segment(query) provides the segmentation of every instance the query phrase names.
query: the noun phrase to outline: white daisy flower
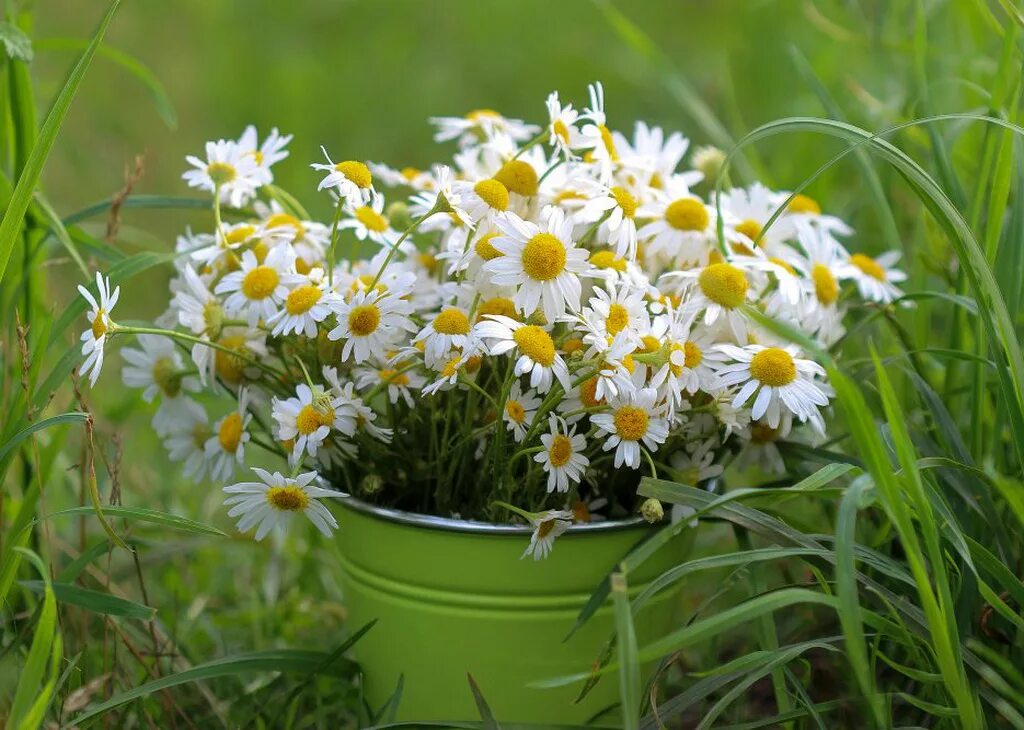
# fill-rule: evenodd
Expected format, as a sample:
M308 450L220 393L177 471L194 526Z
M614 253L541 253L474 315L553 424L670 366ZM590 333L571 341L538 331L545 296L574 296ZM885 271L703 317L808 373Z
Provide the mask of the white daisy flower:
M756 182L746 188L734 188L721 194L721 207L734 219L733 230L742 237L733 246L742 248L736 252L751 255L757 248L771 256L778 256L777 248L791 236L792 225L780 224L781 218L776 220L768 229L763 228L776 212L781 203L779 194L772 191L760 183Z
M486 319L477 323L474 328L475 335L482 340L491 340L490 354L495 356L504 354L514 349L519 353L514 370L516 376L530 373L530 385L540 393L549 392L554 378L558 380L565 393L571 389L568 369L564 361L558 353L550 334L537 325L527 325L502 315L486 315Z
M147 402L151 402L158 394L165 398L174 398L185 392L195 392L199 390L199 383L197 379L188 375L180 352L172 339L163 336L150 334L141 334L136 338L142 349L124 348L121 352L126 364L122 370L122 378L125 386L143 389L142 397Z
M456 307L449 306L442 309L412 340L413 346L422 342L425 361L428 367L434 367L439 362L446 359L451 350L455 348L461 350L465 348L471 335L471 329L468 317L462 310Z
M532 555L535 560L540 560L547 557L550 553L555 539L566 532L572 525L573 513L565 510L549 510L529 518L535 529L531 536L530 543L521 557L522 559Z
M597 166L599 180L606 181L610 179L615 165L619 160L619 156L612 133L606 125L606 118L604 110L604 95L603 86L599 81L587 86L590 97L590 106L584 110L583 117L590 122L581 128L580 146L589 150L584 160Z
M818 408L828 405L829 389L814 379L825 376L825 369L813 361L795 357L796 348L765 347L760 345L748 345L744 348L723 344L717 348L735 362L720 367L718 375L726 387L741 385L733 401L734 406L741 407L757 394L750 412L753 419L763 419L771 427L778 427L783 409L794 415L802 422L809 422L819 433L824 431L824 423Z
M900 257L900 251L888 251L876 259L860 253L853 253L845 264L838 267L837 274L841 279L851 279L855 282L862 297L868 300L883 303L888 303L902 296L903 292L894 284L907 280L907 274L893 267Z
M322 145L322 151L327 163L312 163L311 168L328 173L318 185L318 190L333 189L340 197L344 198L354 206L358 202L367 202L374 193L372 173L365 163L351 160L334 163Z
M356 412L349 401L318 385L313 388L303 382L296 387L296 397L273 400L272 415L278 426L277 436L279 440L292 443L290 461L293 465L299 463L305 453L315 458L321 444L334 432L349 436L354 435L356 428Z
M383 196L373 193L367 202L360 205L347 206L347 211L352 217L342 219L338 225L338 230L351 229L359 241L368 239L382 246L389 247L393 245L399 236L391 227L389 220L382 214L385 202Z
M533 457L536 462L542 464L544 471L548 474L547 489L549 493L556 491L564 493L568 491L570 482L579 483L590 461L583 453L587 447L584 435L575 433L575 427L570 427L564 419L551 414L549 418L550 432L540 436L544 449Z
M197 402L185 398L185 407L168 426L163 439L163 443L168 452L169 459L175 463L184 463L183 474L197 482L202 480L208 465L205 453L205 445L212 432L206 412Z
M588 270L588 250L577 247L572 238L574 224L559 208L549 207L541 215L541 226L515 217L496 220L496 224L503 235L493 239L492 246L503 255L487 262L484 267L491 275L491 281L498 286L517 286L514 302L523 316L530 316L539 306L548 321L554 321L565 313L567 307L578 310L582 286L578 276Z
M723 318L738 343L746 344L747 338L747 321L740 309L744 304L751 300L755 293L748 277L749 268L740 263L719 262L710 264L702 268L668 273L662 279L680 280L690 288L686 305L699 312L704 311L703 322L710 327Z
M717 216L714 207L705 204L700 198L690 194L683 194L643 205L636 214L639 218L653 219L638 230L639 238L651 241L646 250L648 256L665 258L670 262L680 265L692 265L706 262L716 239Z
M510 199L509 191L504 184L492 177L480 179L475 182L465 181L457 181L453 183L453 191L459 198L461 208L467 217L466 222L473 226L478 226L482 228L491 228L497 218L503 217L509 211Z
M248 125L237 143L243 155L252 155L256 163L263 184L268 184L274 181L270 167L288 157L289 153L285 148L293 139L293 135L281 135L277 127L273 128L263 142L259 145L257 130L254 125Z
M697 170L675 173L689 146L689 140L678 132L674 132L666 138L662 129L658 127L650 127L642 121L636 121L632 144L624 135L617 132L612 134L621 162L626 168L636 173L644 173L641 177L633 183L657 190L665 187L666 183L670 180L692 187L700 183L705 175Z
M307 276L303 278L291 288L284 300L283 307L266 321L267 326L273 325L272 335L277 336L293 334L302 334L309 338L316 338L318 330L317 325L325 320L336 308L341 301L340 296L330 288L322 269L314 268Z
M522 392L518 378L513 384L510 392L506 400L502 417L508 430L513 432L514 439L518 444L523 441L541 403L541 399L531 390Z
M822 227L832 234L844 236L852 234L853 230L843 221L835 216L823 214L820 204L813 198L801 193L794 196L786 206L786 213L779 220L783 235L793 236L787 227L798 222L807 222ZM781 191L778 195L778 205L783 204L789 197L791 193Z
M304 279L294 272L294 253L290 246L280 245L271 249L261 264L253 251L246 251L242 254L240 270L231 272L222 278L215 288L215 294L228 294L224 301L224 307L230 316L242 315L250 327L255 327L262 319L265 323L275 314L288 296L291 287L300 284Z
M355 373L357 386L363 390L368 390L385 383L389 402L396 405L401 398L409 408L413 408L415 404L412 391L421 389L426 382L425 378L414 369L406 369L408 362L399 361L382 367L370 367L366 366L358 368Z
M696 486L705 480L721 476L724 471L724 466L715 462L716 450L720 445L716 433L714 437L693 442L688 442L684 449L678 450L671 455L669 462L675 472L672 479L686 485Z
M549 121L548 126L549 142L557 153L561 155L567 160L577 159L572 150L583 146L579 131L576 125L580 114L569 104L563 106L560 102L558 92L553 90L546 100Z
M97 271L95 279L99 301L84 286L78 285L78 290L87 301L91 308L87 316L91 327L83 332L80 338L82 345L81 352L86 358L79 371L82 377L88 376L90 385L95 385L101 371L107 336L114 324L109 315L119 298L120 292L119 285L111 293L109 278L104 278Z
M290 478L276 472L272 474L262 469L253 467L261 482L244 482L224 487L224 492L229 495L224 504L231 507L228 513L229 517L240 517L236 528L241 532L246 532L256 526L255 540L260 541L275 527L286 527L295 512L301 512L326 536L330 537L339 524L330 512L318 499L340 496L338 492L313 486L312 482L318 477L317 472L309 472Z
M645 299L646 292L625 282L618 284L606 281L604 287L594 287L588 306L583 309L581 319L589 324L599 334L601 340L616 336L623 331L635 341L638 337L636 333L647 330L650 326L650 319ZM584 342L590 342L585 336Z
M248 391L243 387L238 394L238 404L236 409L227 414L214 424L213 433L207 440L204 447L205 456L209 464L211 480L225 481L233 475L236 464L244 464L244 450L251 437L247 429L253 417L248 411Z
M635 194L625 187L617 185L609 187L598 185L594 195L590 197L577 216L580 221L594 222L607 215L598 230L598 235L614 248L617 256L630 260L636 260L638 230L636 220L640 204Z
M668 346L669 360L652 377L650 383L652 387L661 389L664 384L672 409L681 406L684 394L692 395L700 391L710 394L716 394L723 386L717 375L716 368L724 363L725 358L715 347L714 335L706 330L694 330L693 326L695 315L692 310L671 310L658 317L653 332Z
M390 289L384 293L377 287L372 291L358 291L347 300L337 304L335 311L338 323L327 335L330 340L345 340L340 361L345 362L352 356L358 365L373 357L381 361L392 344L406 331L416 331L409 318L410 305L401 299L405 291Z
M463 117L433 117L428 120L438 128L433 138L437 142L456 140L460 148L465 148L500 134L506 135L514 141L527 141L539 131L538 127L516 119L508 119L492 109L478 109L469 112Z
M659 444L664 443L668 435L668 422L664 417L666 405L657 403L657 391L653 388L643 388L608 400L610 412L593 414L590 422L608 436L603 447L606 452L615 449L614 467L618 468L624 464L633 469L639 468L641 463L641 443L652 451L657 450Z
M263 176L254 156L241 149L236 142L225 140L206 142L206 160L192 155L186 156L186 161L195 168L187 171L182 176L189 186L211 192L219 190L220 200L236 208L242 207L252 199L263 182Z
M241 222L234 224L222 224L218 235L202 238L194 237L190 240L196 244L205 243L199 247L190 249L190 257L203 272L210 271L217 273L237 268L238 258L244 248L254 248L260 241L265 232L261 226L246 222Z

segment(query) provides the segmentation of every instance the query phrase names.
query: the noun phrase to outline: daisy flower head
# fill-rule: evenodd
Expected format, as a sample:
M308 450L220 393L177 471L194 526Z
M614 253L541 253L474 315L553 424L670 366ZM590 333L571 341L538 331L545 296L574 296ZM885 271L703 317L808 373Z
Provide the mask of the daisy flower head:
M568 367L558 352L550 334L539 325L528 325L502 315L488 315L474 326L474 332L479 339L490 341L490 355L497 356L515 350L518 355L514 370L516 376L530 374L530 385L540 393L549 392L554 379L558 380L565 393L571 389Z
M175 463L183 463L183 471L186 476L197 482L202 480L208 465L205 452L205 444L212 434L207 413L199 404L190 399L184 399L186 404L175 420L168 427L163 437L163 442L170 460Z
M205 153L205 160L193 155L186 156L186 161L193 167L181 176L192 187L219 194L220 201L236 208L242 207L254 197L257 191L264 183L264 177L257 163L254 155L242 149L237 142L226 140L206 142Z
M312 485L318 476L316 472L301 473L294 478L285 476L278 472L271 473L254 466L253 471L261 481L255 482L242 482L224 487L224 492L229 495L225 500L225 505L231 507L227 515L239 518L237 529L241 532L246 532L256 526L255 540L260 541L275 527L286 527L295 513L301 512L328 538L339 525L329 510L318 499L340 496L338 492Z
M568 160L577 159L572 150L582 146L579 130L576 125L580 114L573 108L572 104L562 105L557 91L552 91L546 100L549 121L548 125L549 141L556 153Z
M102 367L104 350L107 341L107 337L114 325L109 314L117 303L120 293L119 285L111 293L109 278L103 277L97 272L95 277L98 299L82 285L78 285L78 290L91 307L88 316L90 327L82 333L80 339L82 343L81 354L85 356L85 360L81 367L80 374L89 377L90 385L95 385Z
M243 132L237 143L243 155L251 155L255 161L258 169L258 175L264 185L273 182L272 166L288 157L289 153L285 148L293 140L293 135L281 135L277 127L273 128L263 142L259 145L257 130L254 125L248 125Z
M900 258L900 251L889 251L876 258L859 253L852 254L844 265L839 266L837 273L841 279L849 279L854 281L862 297L870 301L886 304L902 296L904 292L895 285L907 279L907 274L893 267Z
M645 299L645 291L626 282L617 283L607 280L604 287L594 287L592 296L582 313L582 319L597 331L602 339L616 336L623 332L634 340L638 339L638 332L647 330L650 326L650 317Z
M514 217L497 220L496 224L502 234L491 241L492 246L503 255L488 261L484 266L494 284L517 287L513 301L524 316L529 316L540 306L547 321L554 321L565 313L567 307L578 310L582 291L579 276L588 270L588 250L576 246L572 238L574 224L560 208L549 207L541 214L540 225Z
M457 307L449 306L441 309L433 319L419 331L412 341L413 345L423 343L425 361L428 367L433 367L440 361L446 358L453 348L463 350L471 336L471 327L467 314Z
M298 464L306 452L314 458L320 446L333 431L351 437L356 431L355 411L348 402L338 395L319 386L311 387L303 382L296 387L296 396L288 399L274 399L272 410L273 419L277 422L279 440L292 443L290 462Z
M616 250L616 256L630 260L636 259L638 233L636 219L641 203L632 190L619 185L609 186L598 185L595 191L595 195L589 199L578 214L580 221L602 221L598 230L598 235Z
M518 443L523 441L541 403L540 398L530 389L523 393L518 378L513 384L504 406L502 417L508 430L513 432L514 440Z
M254 328L261 320L265 322L275 315L288 296L291 286L298 285L304 279L294 272L295 255L290 246L278 245L271 249L261 263L253 251L245 251L241 256L240 269L224 276L215 286L215 294L228 294L224 301L224 307L228 314L244 316L249 326Z
M314 339L318 333L318 324L324 321L335 309L341 301L340 296L330 287L322 269L317 267L296 282L288 292L280 309L265 322L268 326L273 325L272 336L286 336L292 333Z
M491 227L496 219L502 217L508 213L510 204L510 196L508 188L500 181L494 177L480 179L474 182L468 181L460 181L453 183L453 192L459 196L460 205L467 217L467 222L474 226Z
M529 544L520 559L532 556L536 561L546 558L552 550L555 539L566 532L572 526L573 518L573 513L566 510L548 510L530 517L530 521L534 528Z
M506 135L514 141L526 141L539 131L538 127L516 119L510 119L491 109L482 108L471 111L462 117L430 117L429 122L437 127L434 137L435 142L457 141L458 146L462 149L476 145L500 134Z
M666 137L661 127L652 127L638 120L635 125L633 141L631 142L623 135L617 132L613 134L617 150L624 167L631 171L629 176L637 179L633 183L656 189L663 189L669 180L684 184L689 188L700 183L704 176L701 172L695 170L678 173L676 171L689 147L689 140L679 132L674 132Z
M791 231L786 228L798 222L805 222L822 227L832 234L844 236L852 234L854 230L838 217L832 215L824 214L821 206L817 200L803 193L792 195L788 192L777 193L777 205L786 205L785 214L779 220L783 235L792 235Z
M772 428L778 427L783 411L795 416L802 422L809 422L818 432L823 432L824 424L819 408L828 406L830 389L815 379L825 377L824 368L812 361L796 357L797 351L794 347L765 347L761 345L748 345L743 348L723 343L717 348L733 362L719 368L718 375L725 387L741 386L732 401L735 407L741 407L756 395L751 410L753 420L762 420Z
M248 411L248 391L244 387L239 391L237 408L224 416L214 424L212 433L205 443L204 450L209 466L211 478L218 481L225 481L233 475L236 464L244 464L244 450L251 437L247 429L253 417Z
M549 432L541 435L541 441L545 449L534 456L534 460L541 465L548 475L547 488L548 493L556 491L562 493L568 492L570 482L579 483L590 461L583 453L586 449L586 440L584 435L575 433L575 427L568 425L564 419L551 414L549 418Z
M186 392L197 392L200 386L198 379L188 374L180 352L172 339L160 335L140 334L137 339L140 348L125 348L120 352L126 363L122 370L122 379L126 386L143 389L142 397L147 402L151 402L158 394L167 399L174 399Z
M350 229L360 241L368 239L384 247L393 246L399 235L392 229L389 219L383 215L384 197L374 192L367 201L361 201L359 205L354 204L348 205L346 210L351 217L343 218L338 225L339 230Z
M381 367L365 366L356 370L356 384L360 389L367 390L383 385L386 389L389 402L396 405L401 398L410 409L416 405L411 391L422 389L425 383L425 378L413 368L409 366L409 361L397 360Z
M715 342L714 335L705 329L693 328L695 313L690 309L671 309L657 317L653 331L659 340L663 340L668 352L668 361L651 377L651 386L660 389L664 385L673 408L681 406L684 395L693 395L700 391L710 394L716 394L722 387L715 369L723 363L725 358L714 347Z
M728 262L720 261L701 268L667 273L662 279L678 279L689 285L687 305L704 313L703 322L710 327L722 318L738 344L747 342L747 321L740 308L751 299L754 293L749 276L749 268L740 262Z
M619 159L619 155L612 132L606 125L606 121L603 85L599 81L588 86L591 105L584 110L583 118L589 121L581 129L581 147L589 149L584 159L597 167L598 177L603 181L609 180Z
M682 194L669 194L658 200L641 207L636 216L652 220L637 231L639 238L650 241L646 248L649 256L659 256L679 265L692 265L706 262L716 237L717 215L714 208L704 203L700 198L687 192Z
M609 412L591 415L591 423L607 436L603 447L605 451L615 450L614 464L616 468L625 465L636 470L641 465L641 444L653 452L668 438L669 424L665 417L666 405L658 402L657 391L653 388L643 388L608 399Z
M390 289L383 291L377 286L372 291L360 290L347 299L339 302L334 306L338 324L327 334L331 341L344 340L341 361L346 361L352 356L358 365L372 358L383 359L393 343L404 331L415 331L415 327L408 318L409 306L401 297L403 292Z
M353 160L347 160L334 163L324 147L320 147L327 163L311 163L311 168L327 173L318 186L318 190L331 189L335 191L339 197L344 198L354 206L358 203L366 203L374 193L373 177L369 168L365 163Z
M738 235L732 246L737 253L752 255L755 250L760 250L771 256L778 256L777 248L791 238L792 225L780 225L777 219L772 226L765 228L766 224L777 211L780 204L779 194L772 191L760 183L756 182L745 188L734 188L721 194L720 202L722 210L728 213L734 221L732 228Z
M469 340L469 345L463 351L454 350L450 352L447 359L442 362L437 363L433 369L437 374L436 379L422 388L422 394L427 395L433 395L439 392L452 389L458 384L459 376L470 376L479 371L483 358L483 345L481 341L474 337Z

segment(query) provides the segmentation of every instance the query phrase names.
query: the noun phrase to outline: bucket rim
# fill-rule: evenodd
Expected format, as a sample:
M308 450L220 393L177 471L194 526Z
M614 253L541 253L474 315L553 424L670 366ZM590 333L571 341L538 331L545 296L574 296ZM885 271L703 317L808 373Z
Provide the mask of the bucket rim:
M448 532L481 534L528 536L534 531L534 527L530 525L497 524L473 520L425 514L374 505L366 502L348 493L339 492L336 499L353 511L382 521ZM645 527L656 529L659 525L651 525L640 514L626 518L574 524L565 535L615 532ZM704 489L713 492L717 491L717 479L712 478L701 482L699 486Z

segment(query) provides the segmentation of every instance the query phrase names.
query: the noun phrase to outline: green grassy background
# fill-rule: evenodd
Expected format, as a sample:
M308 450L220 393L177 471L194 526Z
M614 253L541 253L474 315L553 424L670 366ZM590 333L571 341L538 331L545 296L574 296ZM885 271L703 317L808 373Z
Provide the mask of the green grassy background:
M123 185L124 168L138 152L145 155L145 176L135 192L184 195L184 158L210 138L238 135L247 122L296 134L291 157L275 169L279 181L316 212L326 216L325 199L314 192L318 177L308 166L324 143L335 156L425 166L445 153L433 145L427 117L490 107L534 122L544 119L543 98L553 89L583 107L588 82L599 79L605 84L610 126L629 131L636 118L686 133L696 145L712 141L692 107L672 92L672 79L614 30L598 4L584 0L280 1L125 0L108 34L107 45L130 54L153 73L173 105L177 123L168 126L143 83L108 58L97 57L72 106L43 175L43 188L62 215L108 197ZM815 82L796 68L792 49L803 55L846 119L874 131L935 111L984 110L1001 41L985 2L925 2L929 36L922 60L927 76L914 73L914 3L879 0L646 0L614 4L646 33L638 45L652 43L736 140L770 119L797 115L828 116ZM336 646L346 631L331 545L309 530L294 531L285 542L257 546L247 539L214 540L143 528L136 531L141 572L124 555L97 561L88 580L155 606L177 667L254 649ZM218 487L193 485L177 475L148 428L152 408L121 386L115 357L89 401L98 416L101 451L113 463L121 442L120 483L124 502L188 515L229 529ZM41 118L75 56L58 39L87 39L106 4L91 0L40 0L34 4L37 57L31 66ZM110 674L109 685L92 688L92 698L139 684L147 674L95 615L67 608L63 611L67 657L82 652L68 687ZM248 676L209 684L210 696L191 688L174 691L180 713L152 698L139 714L214 723L220 715L245 725L263 701L279 701L291 684ZM912 290L927 287L949 266L950 250L923 221L921 208L895 174L876 166L903 236ZM808 191L859 229L853 248L875 253L883 249L881 217L852 157L830 169ZM843 147L832 139L808 134L777 137L759 146L749 158L762 181L779 188L792 188ZM168 250L187 223L209 225L203 218L170 211L128 211L118 245L125 251ZM301 700L311 722L331 727L355 704L352 686L320 677ZM950 122L937 128L939 141L972 191L977 182L979 127ZM154 270L127 282L119 312L143 320L164 308L167 271ZM75 434L58 457L55 478L47 485L46 512L79 502L76 466L81 457ZM54 522L44 542L61 563L102 538L94 523ZM916 344L946 346L949 314L924 305L900 317ZM78 271L56 260L48 272L47 304L58 312L73 296ZM696 670L735 652L749 631L684 654L686 665ZM794 526L830 531L834 505L787 511ZM892 138L911 155L928 160L936 143L919 128ZM779 619L787 634L801 636L822 614L802 607ZM763 715L769 689L758 683L736 720ZM0 655L0 693L15 685L20 664L11 654ZM688 585L687 598L695 606L718 588L719 575ZM144 648L149 640L145 624L123 622L130 642ZM704 551L719 551L730 533L712 530L702 533ZM867 526L879 543L889 534L885 522ZM5 645L14 644L19 623L4 626ZM102 217L85 228L101 235ZM865 356L862 340L851 356Z

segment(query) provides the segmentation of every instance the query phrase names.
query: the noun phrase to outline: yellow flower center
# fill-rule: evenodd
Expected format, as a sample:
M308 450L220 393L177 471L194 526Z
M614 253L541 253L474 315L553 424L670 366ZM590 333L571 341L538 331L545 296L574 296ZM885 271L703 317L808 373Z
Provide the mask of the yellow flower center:
M533 361L545 367L550 367L554 362L556 353L553 341L549 334L540 327L533 325L527 325L516 329L513 333L513 338L519 349Z
M509 418L517 424L522 424L525 419L526 413L524 408L519 401L509 399L506 403L505 410Z
M540 523L537 528L537 535L539 540L547 537L553 530L555 526L556 520L552 519Z
M618 186L614 186L609 190L612 196L622 211L625 217L629 218L633 218L639 206L639 202L629 191L622 187Z
M275 228L290 227L294 229L294 240L301 240L305 234L305 228L300 220L294 216L286 213L276 213L266 220L266 228Z
M438 261L434 254L427 252L420 252L418 255L418 261L422 267L432 274L436 271Z
M818 263L813 266L811 274L815 289L816 296L821 303L825 305L830 305L836 302L838 298L839 288L838 282L831 272L825 265Z
M106 322L106 317L105 310L101 309L98 309L91 325L91 329L94 339L97 340L104 336L108 329Z
M204 450L206 441L211 437L212 431L208 423L204 422L197 422L192 429L192 442L195 448L200 451Z
M584 407L589 408L593 408L599 406L604 403L604 398L598 399L596 396L599 376L595 375L583 382L580 387L580 400Z
M762 226L758 221L751 219L746 219L734 227L736 231L746 236L752 241L757 243L762 230Z
M562 434L556 434L552 440L551 445L548 450L550 463L554 467L561 467L568 463L573 453L571 440L566 436Z
M851 262L864 273L879 281L886 281L886 273L883 267L872 258L862 254L856 253L851 256Z
M407 182L412 182L415 178L421 174L421 172L418 168L412 167L405 167L400 170L401 175Z
M503 183L495 178L490 178L482 180L475 184L473 190L481 199L486 204L491 208L498 211L504 211L508 209L509 201L509 190Z
M501 119L501 114L494 110L485 108L470 111L465 117L469 121L478 122L487 119Z
M206 171L211 180L218 186L223 185L232 181L236 178L237 174L235 167L227 163L221 162L214 162L207 166Z
M682 198L674 201L667 206L665 213L665 219L669 225L678 230L687 231L705 231L710 220L706 207L700 200L693 198Z
M279 282L279 276L276 270L268 266L261 265L255 267L246 274L242 283L241 290L248 299L257 300L269 297L275 290Z
M257 241L252 247L252 250L258 263L263 265L269 252L269 248L265 242L261 241Z
M568 200L584 200L587 198L577 191L569 189L570 190L561 191L554 196L553 203L558 204Z
M296 416L296 429L302 434L307 436L313 433L322 426L326 426L330 427L334 422L335 414L334 409L328 406L322 409L310 404L303 407Z
M677 365L670 362L669 366L673 375L677 377L681 375L684 369L692 369L698 366L703 360L703 353L699 346L691 341L686 341L682 346L677 343L672 345L672 351L683 351L684 360L682 365Z
M228 245L235 245L244 242L254 235L256 231L255 227L251 225L241 225L234 228L225 234L225 240Z
M292 315L298 315L307 312L318 302L322 295L320 288L310 284L306 284L298 287L290 292L286 300L285 305L287 312Z
M533 166L521 159L514 159L505 163L499 171L495 174L494 178L505 186L508 191L527 197L537 194L539 182L537 173Z
M368 167L362 162L349 160L340 162L335 165L334 169L343 175L360 189L366 189L370 187L372 183L372 174Z
M628 309L620 303L612 303L609 308L609 313L606 319L606 327L608 334L613 336L624 330L629 323L630 317Z
M433 322L433 328L437 333L449 335L464 335L468 333L470 329L469 321L465 314L461 311L455 308L448 308L439 313L435 318Z
M486 234L478 239L474 245L474 251L479 257L486 261L502 256L502 252L495 248L490 241L499 234L496 232L492 232Z
M617 161L619 158L612 134L606 125L599 125L598 127L602 143L612 161Z
M237 449L241 439L243 430L243 423L241 415L237 412L233 412L226 416L219 427L218 440L223 450L229 453L234 453Z
M172 359L168 357L161 357L154 362L152 370L153 379L166 397L174 397L179 394L181 386L181 376L176 367Z
M552 132L562 140L565 145L570 145L570 136L568 128L561 119L556 119L552 124Z
M372 304L364 304L352 308L349 313L348 318L348 323L351 333L356 336L366 336L374 332L379 326L381 317L380 312L376 305Z
M549 233L538 233L527 242L522 252L522 262L525 273L533 279L543 281L554 279L564 270L567 256L564 244L556 237Z
M378 376L382 382L386 382L390 385L399 386L408 386L410 383L410 379L406 373L401 373L395 369L383 369L378 371Z
M585 343L579 338L573 338L564 342L561 349L567 356L572 354L575 352L583 352L586 348Z
M732 309L741 305L744 301L749 287L749 283L743 271L727 263L716 263L708 266L699 275L698 282L702 291L707 298L725 308Z
M519 321L519 317L512 300L504 297L494 297L480 304L477 317L477 321L483 320L484 315L502 315Z
M822 210L818 202L811 197L801 194L797 194L788 204L787 209L790 213L801 214L807 214L820 215Z
M769 257L769 261L773 263L782 268L792 275L796 275L796 271L788 262L783 259L776 257Z
M246 362L241 356L248 353L245 337L241 335L233 335L219 339L218 344L233 351L235 354L218 349L215 352L214 359L216 373L225 381L230 384L236 384L244 378Z
M642 354L650 354L656 352L661 349L661 343L656 336L648 334L641 337L642 346L640 350Z
M283 487L271 487L266 493L266 500L272 507L280 511L287 511L291 512L305 510L309 503L309 496L303 489L297 486L291 485Z
M626 441L638 441L646 434L649 422L649 415L644 409L634 406L627 405L617 409L614 415L614 424L617 436Z
M751 433L751 441L760 444L775 442L780 436L780 428L772 428L765 423L760 421L752 422L750 427Z
M767 348L755 354L751 360L750 369L752 377L766 385L776 387L787 385L795 380L797 372L792 356L784 350L779 348Z
M594 267L602 269L609 269L620 272L624 272L626 268L626 263L625 259L617 257L613 251L607 250L600 250L592 253L588 260Z
M362 206L355 210L354 214L357 220L365 226L369 230L374 232L381 233L387 230L389 225L387 219L378 213L370 206Z

